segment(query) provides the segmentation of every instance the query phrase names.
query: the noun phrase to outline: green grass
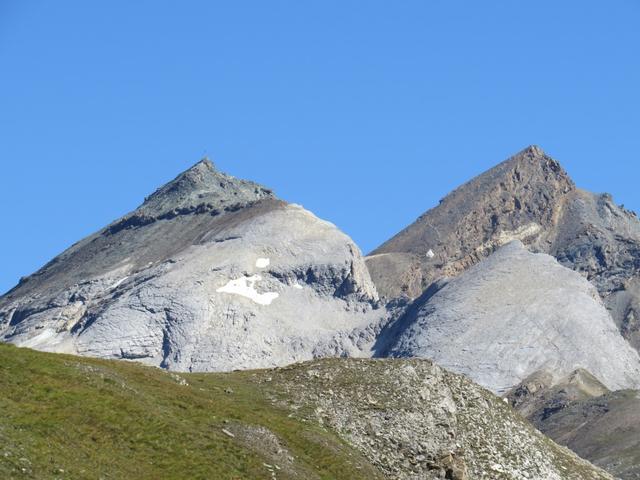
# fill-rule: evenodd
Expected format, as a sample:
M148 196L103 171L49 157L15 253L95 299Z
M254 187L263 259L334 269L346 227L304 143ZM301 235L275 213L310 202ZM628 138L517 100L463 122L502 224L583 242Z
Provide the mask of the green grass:
M370 479L379 476L361 456L330 432L290 416L290 412L272 405L265 384L259 385L255 372L236 372L229 374L180 374L190 385L180 385L174 376L162 370L125 362L108 361L37 352L0 343L0 478L73 479L272 479L271 471L263 464L273 464L268 446L258 437L252 439L252 427L263 426L273 432L292 458L287 467L275 471L277 478ZM231 438L222 429L250 432Z

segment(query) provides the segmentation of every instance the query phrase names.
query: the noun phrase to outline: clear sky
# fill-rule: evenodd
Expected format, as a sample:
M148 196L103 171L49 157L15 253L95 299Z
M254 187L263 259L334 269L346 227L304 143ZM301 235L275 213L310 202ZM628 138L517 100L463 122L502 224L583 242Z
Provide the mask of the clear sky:
M225 172L265 184L286 200L301 204L349 233L366 253L405 226L454 187L528 145L538 144L562 163L579 185L593 191L610 191L618 202L640 211L640 2L636 0L468 1L443 0L201 1L124 0L94 1L0 0L0 203L3 215L0 239L0 291L4 291L76 241L136 207L146 195L207 154Z

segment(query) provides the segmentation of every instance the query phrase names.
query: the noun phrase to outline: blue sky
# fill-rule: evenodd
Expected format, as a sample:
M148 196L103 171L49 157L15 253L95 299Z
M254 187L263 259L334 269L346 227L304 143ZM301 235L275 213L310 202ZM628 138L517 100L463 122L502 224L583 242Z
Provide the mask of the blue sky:
M593 191L610 191L618 202L640 211L640 194L637 187L640 161L640 3L634 0L588 1L359 1L97 1L0 0L0 200L3 216L0 244L0 292L7 289L71 244L137 206L154 189L208 154L223 171L271 186L282 198L301 204L341 227L367 252L412 221L454 187L530 144L538 144L563 164L579 185Z

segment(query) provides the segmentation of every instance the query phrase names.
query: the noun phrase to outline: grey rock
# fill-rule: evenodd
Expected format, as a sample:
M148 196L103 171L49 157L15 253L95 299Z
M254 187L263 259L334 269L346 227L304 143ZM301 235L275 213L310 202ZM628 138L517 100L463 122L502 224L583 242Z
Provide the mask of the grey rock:
M610 392L596 377L586 370L579 368L563 378L559 378L551 372L544 370L535 372L518 385L509 391L506 397L512 405L519 413L533 421L534 425L538 425L538 421L548 416L551 412L565 408L571 402L580 401L604 395Z
M388 299L404 296L414 300L439 279L456 276L489 255L499 247L514 239L522 241L531 251L551 254L565 266L579 272L594 284L622 334L636 349L640 348L640 221L635 213L616 205L609 194L596 195L578 189L557 161L548 156L538 147L532 146L460 187L441 200L440 204L424 214L412 224L375 250L365 259L380 294Z
M611 479L611 476L550 441L513 411L505 402L461 376L453 374L426 360L391 360L335 359L318 361L274 370L258 376L258 381L281 393L273 401L296 417L336 432L388 478L402 480L469 479L514 480L534 479L559 480Z
M378 354L405 357L419 356L429 358L444 367L463 374L495 392L505 392L538 370L545 369L560 378L581 367L593 373L610 389L634 388L640 385L640 359L637 352L625 342L601 301L595 288L579 274L562 266L550 255L529 253L520 241L513 241L444 285L429 291L409 308L403 317L383 332L378 343Z
M235 179L216 171L210 162L202 161L147 198L140 208L70 248L0 299L0 334L5 341L37 349L107 358L129 359L174 370L204 371L275 366L322 356L367 355L386 312L378 307L377 294L357 246L333 225L321 220L299 206L277 200L270 191L253 183Z
M555 383L544 380L544 371L526 380L511 391L508 396L511 403L517 411L527 418L542 432L560 444L570 448L582 457L608 471L617 478L628 479L637 479L640 475L640 392L633 390L608 391L595 377L582 369Z
M640 348L640 260L640 222L634 213L616 205L609 194L596 195L579 189L568 195L557 226L550 239L551 244L548 252L556 257L564 265L581 273L596 286L623 335L636 349Z

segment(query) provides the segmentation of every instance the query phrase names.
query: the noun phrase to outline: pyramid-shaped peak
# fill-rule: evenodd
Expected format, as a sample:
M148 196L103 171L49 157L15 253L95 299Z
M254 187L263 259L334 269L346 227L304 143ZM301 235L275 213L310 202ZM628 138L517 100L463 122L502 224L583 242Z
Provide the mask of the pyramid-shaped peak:
M195 164L189 169L186 171L204 169L211 170L215 170L215 166L208 156L205 156L199 161Z
M544 157L545 153L541 147L537 145L530 145L517 154L517 156L525 156L531 158L535 158Z
M157 216L173 210L192 209L204 204L209 208L223 208L227 206L248 203L265 198L273 198L274 194L271 190L251 181L239 179L219 171L207 156L150 195L139 209L146 214Z
M463 196L468 199L482 195L489 194L498 186L512 191L518 189L520 184L527 183L535 189L558 188L566 191L574 188L573 182L558 161L549 156L538 145L530 145L501 163L472 179L452 192L447 198Z
M530 241L552 225L565 196L576 188L574 183L558 162L543 152L540 147L532 145L528 147L457 188L440 200L439 204L421 215L417 220L372 252L372 256L392 253L425 260L420 262L421 272L407 270L401 273L410 280L400 286L411 296L417 296L439 275L451 275L463 266L475 263L497 245L501 245L510 238ZM386 291L381 285L385 282L387 266L382 263L378 274L375 266L370 261L370 268L380 291L388 297L399 294L395 286ZM434 266L437 259L446 259L451 264L442 266L443 271L438 273Z
M182 182L183 183L188 182L194 184L205 183L212 180L216 176L222 173L218 172L213 162L208 157L204 157L199 161L176 177L174 180L164 186Z
M512 166L515 164L522 165L526 165L533 168L539 168L551 163L557 166L557 169L561 170L560 164L555 160L544 152L544 151L539 145L529 145L529 146L520 151L503 162L497 165L494 169L498 169L504 166Z
M530 145L506 160L471 180L452 192L452 194L459 193L470 189L476 191L486 191L496 185L510 185L514 187L523 182L537 185L540 189L544 185L552 184L560 186L564 185L570 189L574 188L573 182L566 171L562 167L559 162L548 155L538 145Z

